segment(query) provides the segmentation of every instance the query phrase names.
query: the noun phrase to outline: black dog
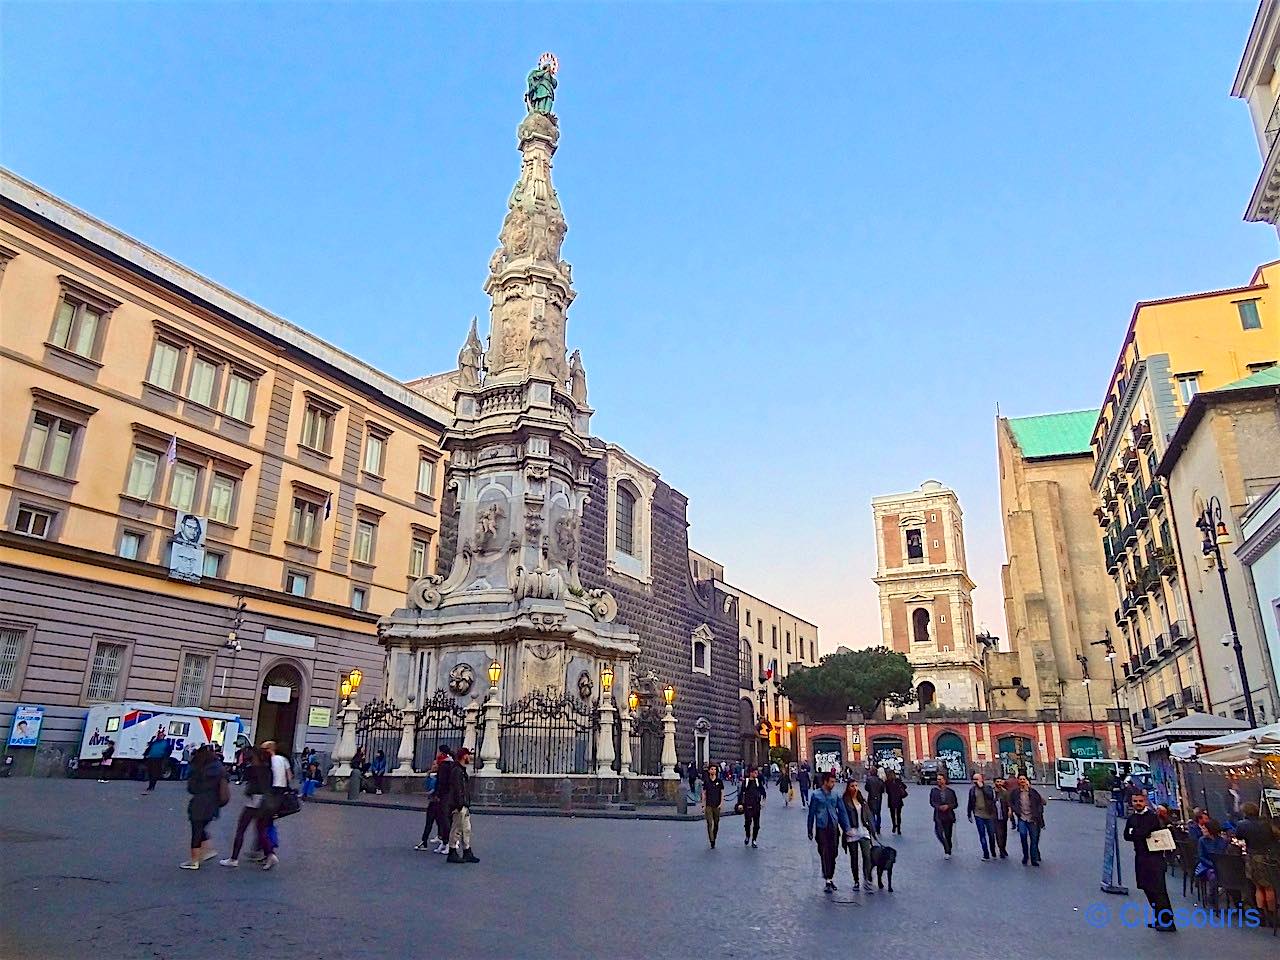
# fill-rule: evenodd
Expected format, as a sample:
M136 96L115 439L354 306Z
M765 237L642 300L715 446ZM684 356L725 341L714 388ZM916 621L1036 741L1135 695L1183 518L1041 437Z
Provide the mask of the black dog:
M897 855L896 848L882 844L873 847L871 860L876 872L877 884L879 889L885 889L884 879L887 873L888 879L888 892L893 892L892 878L894 865Z

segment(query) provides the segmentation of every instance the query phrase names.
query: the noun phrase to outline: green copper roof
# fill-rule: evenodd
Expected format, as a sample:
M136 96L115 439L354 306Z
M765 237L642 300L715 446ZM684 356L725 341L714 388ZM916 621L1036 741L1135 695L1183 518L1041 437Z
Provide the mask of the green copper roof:
M1248 377L1223 386L1218 390L1231 390L1262 386L1280 386L1280 366L1273 366L1259 371Z
M1090 451L1090 439L1100 411L1092 409L1070 412L1008 419L1009 426L1024 456L1029 459L1085 454Z

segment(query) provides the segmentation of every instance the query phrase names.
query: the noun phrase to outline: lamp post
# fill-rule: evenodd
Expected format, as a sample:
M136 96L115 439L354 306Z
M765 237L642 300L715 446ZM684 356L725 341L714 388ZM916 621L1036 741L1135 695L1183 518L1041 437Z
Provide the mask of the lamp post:
M1090 723L1091 737L1094 742L1094 749L1097 750L1099 746L1092 704L1088 663L1087 656L1077 653L1076 657L1082 668L1082 681L1085 691Z
M487 674L491 684L486 701L483 706L484 724L479 754L480 768L475 774L480 777L495 776L499 774L500 747L499 742L499 727L502 705L499 699L498 687L502 672L502 664L494 658L487 669Z
M1108 630L1102 640L1089 642L1091 646L1098 645L1104 646L1106 653L1105 658L1110 668L1112 689L1115 706L1118 714L1122 713L1118 693L1119 688L1115 670L1115 663L1116 655L1114 645ZM1125 741L1125 731L1127 724L1122 718L1117 722L1121 735L1120 748L1121 758L1127 753Z
M597 758L597 766L596 773L598 777L610 777L615 776L613 769L614 756L613 734L614 712L611 690L614 677L612 665L606 664L601 672L600 720L596 752Z
M675 733L676 721L672 707L676 692L674 686L669 683L663 688L663 695L666 705L665 713L662 720L663 730L663 743L661 756L662 778L666 780L678 780L679 776L676 771L677 759L675 741Z
M333 778L351 778L353 773L350 763L356 753L356 731L358 712L356 697L362 678L362 672L357 668L350 671L340 684L340 691L343 701L342 709L341 732L333 753L333 759L336 765L332 773ZM360 781L356 778L357 790ZM348 788L349 794L351 790L349 783Z
M1216 494L1210 498L1196 524L1203 536L1202 551L1205 556L1211 558L1218 573L1227 614L1230 633L1244 695L1247 720L1251 729L1257 726L1250 685L1227 581L1221 546L1231 542L1230 535L1222 515L1222 506Z

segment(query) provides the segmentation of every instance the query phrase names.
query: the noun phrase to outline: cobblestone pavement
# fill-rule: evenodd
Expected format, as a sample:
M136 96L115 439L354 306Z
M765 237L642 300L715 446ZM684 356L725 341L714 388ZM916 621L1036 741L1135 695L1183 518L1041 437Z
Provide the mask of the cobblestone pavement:
M955 859L944 862L931 832L924 795L913 787L906 810L906 837L891 839L899 851L894 894L867 896L849 891L847 860L842 861L836 897L822 894L815 849L804 838L804 812L772 795L764 813L760 850L744 849L739 818L725 818L717 850L709 850L702 823L483 816L475 819L477 866L450 865L440 856L412 851L421 829L420 813L318 804L281 823L282 861L277 871L224 869L212 861L197 873L177 870L187 838L182 785L162 783L154 796L143 798L133 783L16 779L0 781L0 882L0 956L7 958L150 958L541 957L802 956L819 949L856 957L968 957L1019 952L1042 958L1201 958L1220 955L1239 960L1280 957L1280 941L1259 930L1186 929L1173 936L1122 926L1114 917L1126 901L1097 892L1104 812L1060 801L1049 804L1042 869L1023 868L1018 858L983 864L971 826L959 823ZM216 844L226 855L239 795L212 829ZM1113 921L1096 928L1099 916L1088 907L1099 902L1112 912ZM1170 881L1175 906L1185 906L1178 879Z

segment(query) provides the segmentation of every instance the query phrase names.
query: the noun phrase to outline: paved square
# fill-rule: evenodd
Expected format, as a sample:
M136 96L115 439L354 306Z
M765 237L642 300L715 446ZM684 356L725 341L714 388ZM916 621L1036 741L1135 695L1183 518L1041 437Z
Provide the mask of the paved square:
M0 782L0 861L4 890L0 956L18 958L432 957L793 957L813 953L880 957L1026 955L1061 960L1090 957L1275 959L1280 942L1261 930L1186 929L1172 936L1110 923L1098 930L1085 921L1088 905L1103 902L1114 914L1126 901L1097 892L1103 811L1059 801L1049 804L1042 869L1023 868L1017 859L983 864L971 825L957 824L957 856L944 862L933 838L923 791L913 787L906 809L893 895L855 895L849 892L848 858L842 859L836 900L822 895L815 850L804 838L804 810L783 808L775 791L764 811L760 850L744 849L739 818L725 818L717 850L708 850L703 823L475 816L477 866L449 865L442 856L412 851L421 829L420 813L314 804L281 824L282 862L276 871L222 869L213 860L197 873L177 870L188 834L182 785L162 783L153 797L141 798L136 784L18 779ZM225 856L240 800L239 792L211 831ZM1175 906L1183 905L1180 879L1170 881Z

